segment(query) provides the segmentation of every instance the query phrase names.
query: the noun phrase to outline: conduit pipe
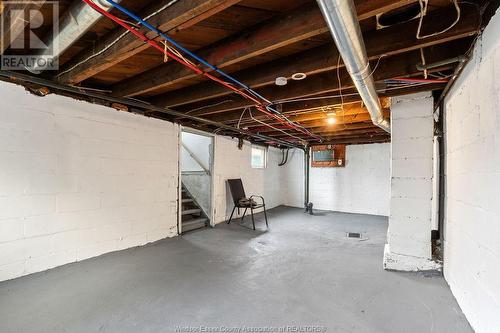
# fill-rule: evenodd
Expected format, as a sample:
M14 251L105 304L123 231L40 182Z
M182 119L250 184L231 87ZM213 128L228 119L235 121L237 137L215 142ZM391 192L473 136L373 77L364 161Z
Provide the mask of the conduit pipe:
M384 119L382 109L372 76L372 71L369 63L356 12L355 6L352 0L316 0L319 6L332 35L339 52L360 96L370 114L373 124L381 128L390 133L390 125L389 120Z
M84 2L79 0L73 0L71 5L59 22L59 29L57 34L53 36L47 43L47 47L36 57L55 60L93 26L102 16ZM26 67L26 69L34 74L40 74L44 69L37 62L31 67ZM112 7L109 3L104 0L95 0L96 4L104 10L109 11ZM122 0L116 0L116 2L120 2Z

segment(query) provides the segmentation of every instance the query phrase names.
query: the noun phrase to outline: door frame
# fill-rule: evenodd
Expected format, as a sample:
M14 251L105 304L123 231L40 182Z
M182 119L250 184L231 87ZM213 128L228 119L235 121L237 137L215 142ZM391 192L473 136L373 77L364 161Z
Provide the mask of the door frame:
M182 174L182 160L181 156L182 142L182 132L185 132L211 138L211 145L210 154L211 158L209 162L209 168L211 180L210 183L210 201L211 205L209 215L210 226L213 227L215 226L215 194L215 177L214 173L215 159L215 155L216 135L211 133L187 127L181 126L180 125L178 148L179 163L178 174L179 191L178 198L178 231L180 235L182 232Z

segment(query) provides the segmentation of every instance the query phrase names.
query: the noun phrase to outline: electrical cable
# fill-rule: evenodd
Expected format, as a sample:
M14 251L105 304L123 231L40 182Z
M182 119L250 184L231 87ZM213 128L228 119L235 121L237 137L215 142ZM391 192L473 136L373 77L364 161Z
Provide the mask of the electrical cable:
M328 95L324 96L308 97L292 99L280 100L279 100L274 103L279 103L281 104L298 102L305 101L315 100L329 98L337 98L341 97L340 93L339 95ZM416 86L412 84L412 85L409 84L405 86L388 89L377 89L377 92L381 92L382 93L386 91L388 91L395 90L412 86ZM353 96L357 96L360 94L356 93L351 93L347 94L342 94L342 96L346 97ZM429 84L429 82L423 82L419 84L417 86Z
M186 111L186 114L190 114L190 113L204 109L211 107L212 107L224 104L230 102L234 101L230 99L227 100L225 100L212 104L206 105L193 109Z
M452 0L454 4L457 13L455 21L449 26L443 30L426 35L422 36L420 35L424 17L427 13L428 5L428 0L419 0L420 7L421 11L419 22L416 34L416 38L419 39L423 39L439 35L446 32L454 27L459 21L461 16L461 12L460 7L458 3L458 0Z
M281 132L286 135L299 140L300 141L304 140L301 138L288 133L267 123L261 121L254 118L250 109L248 109L250 116L253 120L257 122L274 130Z
M114 40L99 51L91 55L67 69L57 74L56 77L59 77L71 71L99 55L105 52L122 39L126 35L130 32L127 30L121 34ZM144 18L145 22L154 16L155 16L174 4L180 0L172 0L166 4L162 7L157 10Z
M278 162L278 166L283 166L288 162L289 150L291 149L287 148L286 151L286 158L285 155L285 149L282 149L282 160L279 164Z
M231 84L220 79L208 73L201 70L191 63L184 60L178 56L172 56L175 60L199 74L204 76L224 86L257 104L256 106L258 110L271 116L282 122L288 123L289 127L312 137L317 140L322 141L321 136L312 133L298 124L292 122L277 111L270 107L271 102L241 82L232 77L185 48L160 30L153 26L122 6L112 0L105 0L115 8L133 19L150 30L156 33L170 43L199 62L228 79L235 84L241 87L245 91L242 91ZM163 52L166 51L158 49L157 43L149 39L139 32L135 31L125 23L120 21L113 15L103 10L90 0L82 0L104 15L118 23L133 33L144 41Z
M120 19L106 11L96 4L91 0L82 0L97 11L120 25L134 34L144 42L149 44L163 53L168 55L178 62L194 71L196 73L204 76L222 85L257 104L256 106L258 110L275 118L281 122L285 122L289 127L312 137L317 140L321 141L321 137L312 133L301 126L292 122L278 112L267 105L263 105L262 101L253 96L251 96L245 92L238 89L233 85L218 78L208 73L203 71L197 67L191 62L182 57L180 57L172 52L172 48L163 48L155 41L148 38L142 33L136 30ZM116 8L139 22L139 23L158 34L173 45L180 46L172 39L159 30L118 4L111 0L105 0ZM181 46L181 49L194 58L204 64L208 64L209 67L215 70L219 73L223 73L214 66L209 64L205 61ZM245 85L233 78L232 81L237 82L242 86L248 88ZM225 72L223 76L230 77Z
M240 124L243 116L245 113L247 109L248 108L245 108L242 113L238 121L237 126L238 130L240 128Z

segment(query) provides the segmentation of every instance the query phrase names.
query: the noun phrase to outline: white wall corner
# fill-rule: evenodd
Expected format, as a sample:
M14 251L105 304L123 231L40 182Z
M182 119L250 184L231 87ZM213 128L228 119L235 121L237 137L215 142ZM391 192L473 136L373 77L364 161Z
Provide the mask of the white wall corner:
M443 266L442 262L429 259L428 258L411 256L397 253L391 252L389 244L385 244L384 250L383 267L385 270L404 271L412 272L419 271L442 271Z

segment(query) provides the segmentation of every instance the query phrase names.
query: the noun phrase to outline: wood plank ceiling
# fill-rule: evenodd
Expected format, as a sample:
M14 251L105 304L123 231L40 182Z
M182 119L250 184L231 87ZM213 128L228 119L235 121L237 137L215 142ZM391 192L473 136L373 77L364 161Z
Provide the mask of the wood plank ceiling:
M60 84L97 89L110 96L139 100L241 129L250 133L259 133L274 138L302 144L388 142L391 136L372 124L343 64L316 2L312 0L180 0L163 9L172 0L142 1L123 0L121 4L144 17L156 13L149 22L201 57L244 83L272 102L273 107L292 121L321 137L321 141L301 132L296 131L258 110L253 102L214 82L171 59L129 33L124 35L124 29L103 17L59 58L60 68L57 72L45 71L40 76ZM487 14L498 6L497 1L473 0L459 3L462 9L458 23L450 29L431 37L418 39L416 35L419 18L406 17L420 13L419 0L354 0L368 55L385 114L389 118L391 96L424 91L442 91L458 63L445 63L424 73L416 68L419 63L432 64L468 54L477 34L488 19ZM457 15L452 0L429 0L428 12L423 20L422 33L427 35L452 25ZM173 117L153 109L148 115L231 136L241 136L241 133L218 127L212 123L208 125L179 116ZM276 86L276 77L286 77L289 81L285 86ZM150 39L161 41L155 33L139 28ZM294 73L305 73L307 78L299 81L290 79ZM60 1L62 16L72 1ZM2 6L3 16L13 9L6 1ZM23 26L16 26L14 33L23 38ZM6 46L1 54L12 54L16 52ZM131 21L116 10L112 10L113 15ZM48 17L41 29L49 30L50 24ZM274 143L247 136L251 141ZM202 71L211 71L208 67L196 64ZM419 79L412 83L401 79Z

